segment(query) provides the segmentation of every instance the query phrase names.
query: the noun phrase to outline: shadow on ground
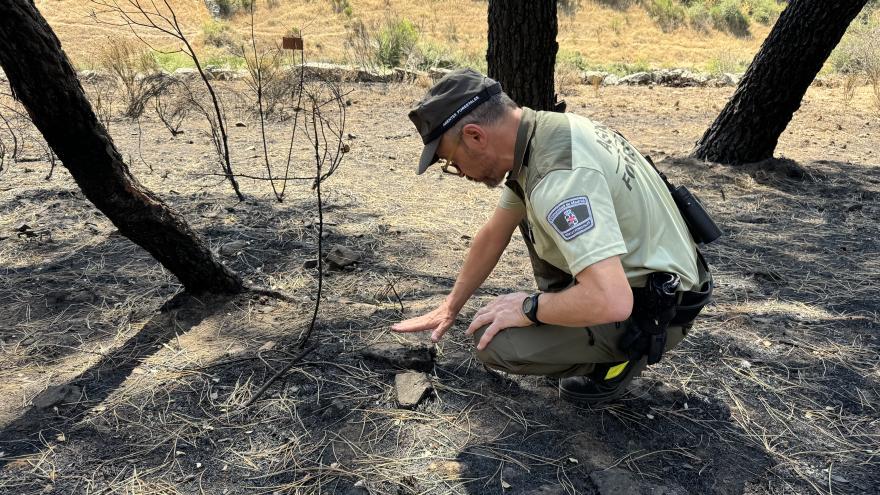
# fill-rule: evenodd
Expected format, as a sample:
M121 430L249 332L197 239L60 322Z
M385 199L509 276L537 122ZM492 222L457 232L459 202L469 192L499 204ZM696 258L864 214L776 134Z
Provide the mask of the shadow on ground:
M81 374L65 384L52 387L64 387L56 393L38 396L44 407L31 406L17 419L4 427L0 433L0 446L6 454L0 461L0 470L8 463L10 458L26 457L45 448L48 440L55 440L59 434L65 433L62 427L77 423L92 408L100 404L124 382L143 361L176 336L184 333L224 306L224 299L216 297L197 298L182 294L169 301L163 311L157 314L121 346L101 357L96 363Z
M305 214L313 204L223 206L220 199L203 195L176 199L216 248L236 239L250 242L226 260L255 284L280 287L296 297L292 303L247 296L222 300L187 300L163 313L147 312L146 323L65 383L82 389L82 397L53 411L26 410L0 431L0 485L23 493L51 485L59 491L216 491L221 486L231 493L321 491L329 493L700 493L805 492L831 483L835 493L862 493L876 485L877 354L875 284L867 280L877 272L877 174L873 169L840 163L810 164L814 179L673 161L659 164L676 175L691 177L729 235L706 251L718 280L717 304L707 310L693 334L659 365L649 369L626 399L600 408L582 409L560 400L553 384L535 377L499 377L482 369L461 329L472 313L463 314L456 328L437 347L433 396L414 410L398 409L392 388L397 370L363 358L362 349L378 340L425 343L425 335L392 335L388 324L430 308L452 286L454 274L428 274L415 263L444 251L426 251L410 232L389 230L380 218L353 205L336 205L326 244L342 243L364 254L357 266L326 272L326 293L314 339L320 346L248 410L243 406L260 385L291 357L291 348L310 317L316 271L302 266L312 257L316 233ZM152 265L144 253L135 249L97 262L126 243L111 236L81 249L83 238L56 238L55 246L29 245L56 254L37 280L37 262L10 269L47 323L73 312L79 317L110 311L96 302L115 296L104 291L113 272L119 293L155 290L140 306L156 308L176 287L159 273L147 280L168 285L156 290L134 275ZM98 298L90 304L49 305L45 285L56 278L80 289L94 288ZM4 344L28 347L22 340L41 332L27 323L8 283L3 299L17 319ZM85 354L100 338L61 348L46 365ZM480 291L477 303L513 289L500 282ZM87 285L65 271L65 265L100 282ZM100 236L111 228L99 223Z

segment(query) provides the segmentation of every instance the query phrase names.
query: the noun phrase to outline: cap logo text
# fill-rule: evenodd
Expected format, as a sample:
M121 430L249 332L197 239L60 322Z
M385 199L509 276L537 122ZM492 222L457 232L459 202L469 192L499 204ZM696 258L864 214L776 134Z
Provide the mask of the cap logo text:
M468 101L460 107L442 123L441 127L446 127L450 122L456 119L456 117L466 110L475 103L479 101L481 95L475 95L472 99Z

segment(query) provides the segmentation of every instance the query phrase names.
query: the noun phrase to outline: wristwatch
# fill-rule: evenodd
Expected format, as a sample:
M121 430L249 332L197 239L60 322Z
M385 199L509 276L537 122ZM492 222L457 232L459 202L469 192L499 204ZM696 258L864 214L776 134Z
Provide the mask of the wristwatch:
M539 320L537 316L538 306L538 299L541 293L539 292L531 295L524 299L522 305L522 311L525 316L530 320L537 325L542 325L543 323Z

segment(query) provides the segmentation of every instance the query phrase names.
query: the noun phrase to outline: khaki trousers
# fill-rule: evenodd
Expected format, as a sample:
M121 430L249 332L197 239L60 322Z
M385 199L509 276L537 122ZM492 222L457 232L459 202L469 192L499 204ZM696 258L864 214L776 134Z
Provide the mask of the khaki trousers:
M554 377L583 376L592 372L596 363L609 363L626 361L627 357L619 350L618 342L629 324L629 320L623 322L580 328L549 325L509 328L498 333L483 351L477 351L477 356L487 367L515 374L530 375L544 375ZM685 333L681 326L670 326L667 331L666 351L673 348L684 338ZM476 345L487 327L483 327L473 334Z
M581 376L590 374L598 363L617 363L628 360L617 345L631 320L622 322L578 328L548 325L514 328L509 328L498 333L483 351L477 351L477 356L487 367L515 374L532 375L543 375L555 377ZM538 288L546 293L564 290L575 282L572 276L540 258L532 245L528 220L524 219L519 228L528 250ZM667 329L666 351L673 349L687 334L681 325L671 326ZM711 280L711 276L704 268L703 263L698 263L700 286ZM473 334L475 344L479 341L485 330L485 326ZM513 181L514 191L522 198L522 189Z

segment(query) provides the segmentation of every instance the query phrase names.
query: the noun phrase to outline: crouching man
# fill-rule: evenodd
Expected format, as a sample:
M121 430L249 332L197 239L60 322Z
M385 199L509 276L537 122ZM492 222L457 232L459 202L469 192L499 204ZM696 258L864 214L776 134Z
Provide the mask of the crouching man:
M487 367L512 373L559 377L560 394L568 399L595 404L616 398L640 371L682 340L711 291L711 279L688 229L666 185L650 163L616 132L584 117L519 108L503 91L499 83L467 68L451 72L433 87L409 114L425 144L417 171L418 175L440 160L442 171L493 187L504 186L500 202L491 217L475 237L453 289L439 307L424 315L398 323L391 328L399 332L429 331L436 343L453 324L459 311L492 271L518 227L527 245L540 293L515 292L497 297L478 311L466 332L475 339L477 356Z

